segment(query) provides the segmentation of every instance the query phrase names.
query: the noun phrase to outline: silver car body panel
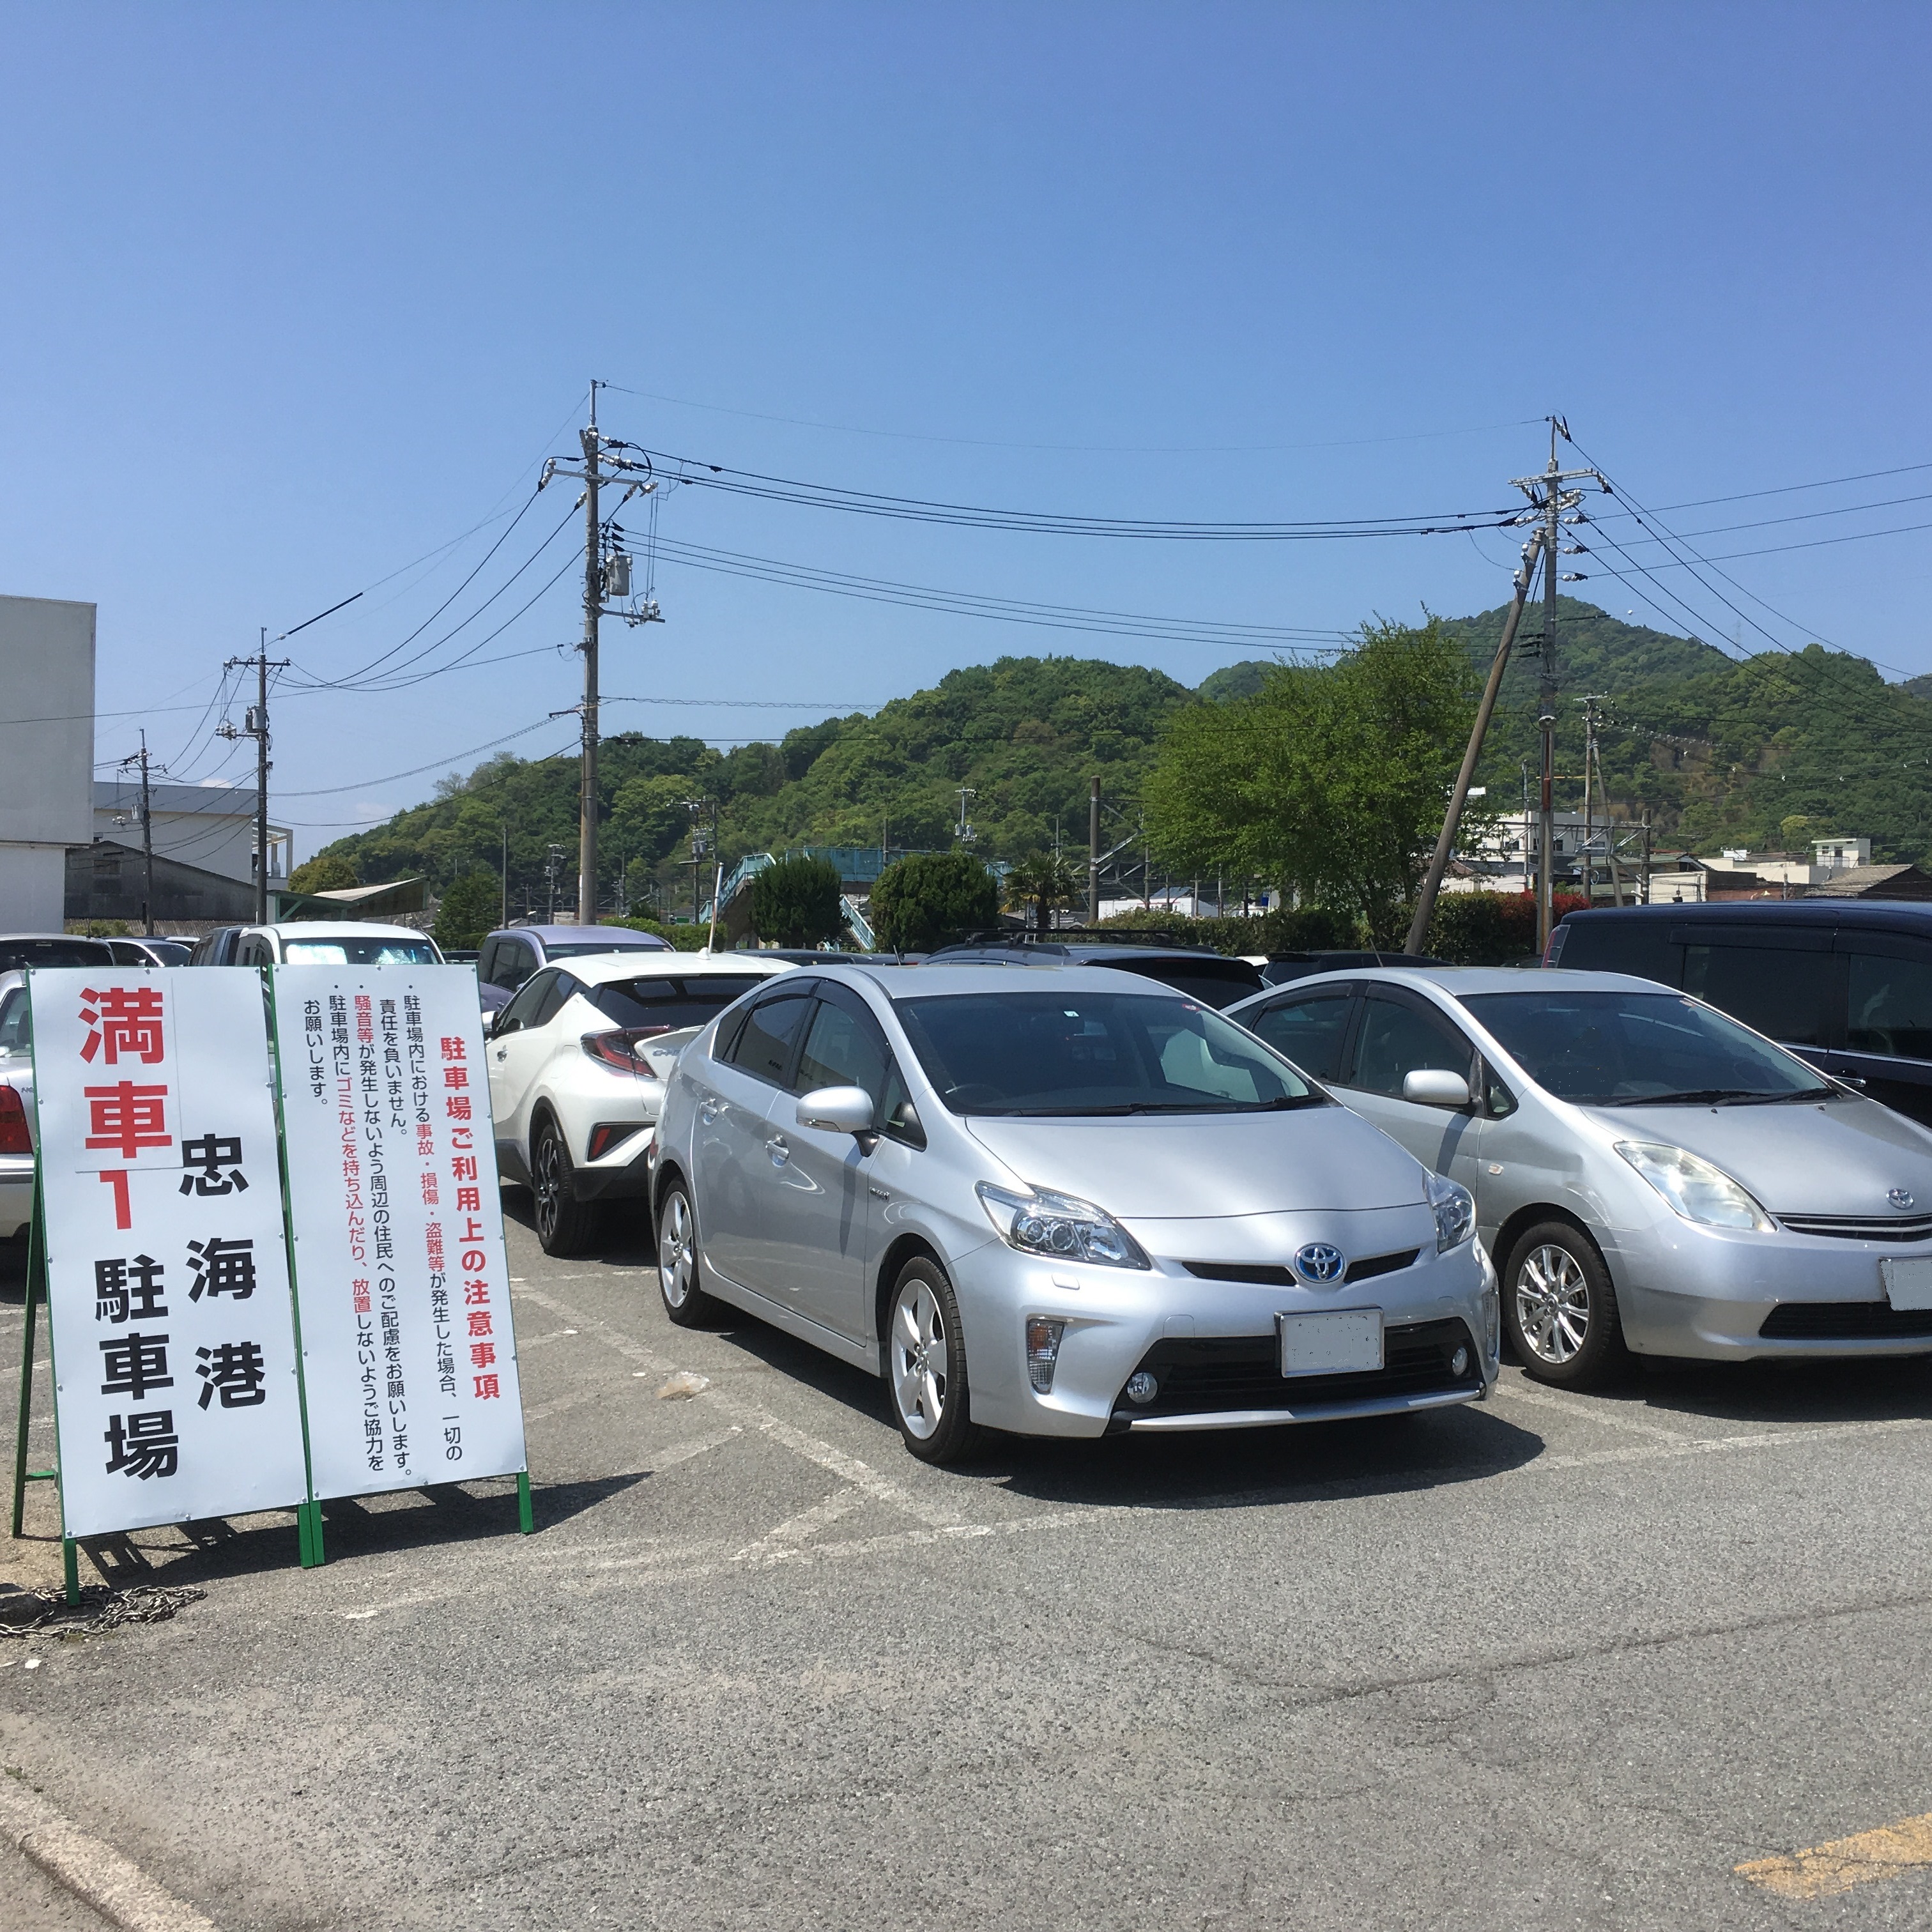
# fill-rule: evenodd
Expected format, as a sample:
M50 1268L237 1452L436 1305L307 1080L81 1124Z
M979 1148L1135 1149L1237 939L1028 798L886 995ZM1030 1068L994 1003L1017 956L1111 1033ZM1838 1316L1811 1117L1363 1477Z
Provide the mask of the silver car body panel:
M1759 1330L1780 1303L1870 1304L1884 1300L1881 1260L1932 1255L1932 1227L1918 1240L1868 1240L1809 1233L1780 1225L1772 1234L1708 1226L1683 1220L1614 1149L1618 1140L1667 1142L1712 1162L1750 1192L1769 1215L1910 1220L1887 1197L1896 1188L1932 1214L1932 1131L1850 1092L1831 1102L1755 1108L1706 1106L1589 1107L1562 1101L1538 1086L1462 1003L1461 996L1500 992L1533 998L1540 987L1660 993L1654 982L1611 973L1443 968L1362 968L1300 980L1231 1009L1226 1017L1250 1024L1262 1010L1334 982L1404 988L1421 996L1460 1030L1509 1090L1516 1110L1500 1118L1474 1110L1453 1117L1466 1124L1459 1136L1444 1135L1444 1109L1420 1108L1330 1083L1338 1097L1475 1194L1479 1236L1502 1265L1504 1241L1551 1209L1583 1225L1600 1250L1616 1288L1626 1342L1636 1353L1706 1359L1889 1356L1932 1354L1932 1336L1764 1336Z
M1279 1113L1020 1120L952 1114L931 1087L894 1014L892 998L1034 989L1050 971L1070 992L1122 993L1120 974L1107 968L978 966L868 968L846 963L838 980L866 1003L894 1054L926 1137L922 1148L890 1136L818 1136L796 1123L797 1096L712 1057L723 1016L698 1033L668 1082L657 1136L657 1180L680 1174L690 1188L709 1292L844 1360L879 1373L879 1295L913 1245L930 1250L946 1268L960 1302L974 1419L1017 1433L1088 1438L1124 1429L1274 1426L1480 1400L1494 1384L1495 1273L1478 1240L1440 1255L1420 1164L1342 1108L1322 1106ZM1293 1378L1282 1378L1280 1404L1136 1418L1118 1414L1124 1382L1156 1343L1190 1338L1272 1341L1278 1312L1378 1307L1391 1329L1446 1320L1462 1323L1472 1345L1468 1384L1450 1390L1296 1400ZM974 1190L980 1181L1010 1188L1040 1186L1095 1201L1139 1240L1153 1264L1141 1270L1022 1252L997 1235ZM1322 1288L1199 1277L1186 1264L1242 1264L1285 1273L1299 1247L1331 1240L1350 1257L1414 1257L1366 1282ZM1023 1331L1030 1315L1065 1322L1052 1392L1036 1393L1027 1374ZM1133 992L1186 999L1151 981Z
M11 1238L24 1232L32 1222L35 1184L35 1159L32 1153L0 1155L0 1239ZM0 1052L0 1082L19 1094L26 1115L30 1141L36 1129L33 1061L30 1049L24 1052ZM13 1003L26 1001L26 974L20 970L0 973L0 1020L8 1016Z

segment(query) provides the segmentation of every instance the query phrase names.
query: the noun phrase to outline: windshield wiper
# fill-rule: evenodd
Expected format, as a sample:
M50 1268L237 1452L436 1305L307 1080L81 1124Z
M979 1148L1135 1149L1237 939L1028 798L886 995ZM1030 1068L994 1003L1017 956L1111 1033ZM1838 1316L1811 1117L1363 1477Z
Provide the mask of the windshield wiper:
M1594 1103L1608 1107L1690 1104L1719 1104L1739 1100L1750 1100L1760 1097L1748 1090L1726 1088L1712 1088L1646 1095L1616 1096Z
M1760 1094L1741 1096L1719 1104L1736 1105L1774 1105L1818 1102L1838 1096L1838 1089L1821 1086L1779 1094Z

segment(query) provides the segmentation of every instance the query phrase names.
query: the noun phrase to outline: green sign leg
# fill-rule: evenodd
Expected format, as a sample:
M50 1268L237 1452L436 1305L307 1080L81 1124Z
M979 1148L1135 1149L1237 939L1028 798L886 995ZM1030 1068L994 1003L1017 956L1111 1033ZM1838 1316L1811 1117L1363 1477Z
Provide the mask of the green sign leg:
M302 1568L320 1567L326 1562L322 1516L319 1503L311 1501L297 1505L297 1522L300 1561Z
M535 1528L532 1497L529 1474L525 1471L519 1472L517 1480L520 1528L522 1534L533 1534Z
M63 1538L63 1551L66 1600L70 1607L79 1607L81 1600L78 1566L78 1545L72 1538Z

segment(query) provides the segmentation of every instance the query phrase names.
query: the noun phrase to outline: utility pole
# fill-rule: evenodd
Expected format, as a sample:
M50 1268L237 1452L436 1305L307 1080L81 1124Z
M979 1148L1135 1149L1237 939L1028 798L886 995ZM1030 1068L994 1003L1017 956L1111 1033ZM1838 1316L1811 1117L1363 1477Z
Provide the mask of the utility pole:
M1460 821L1498 695L1541 548L1540 538L1534 538L1522 546L1522 560L1513 580L1514 594L1459 773L1452 791L1442 830L1417 902L1405 948L1410 954L1420 954L1448 862L1452 854ZM1526 836L1528 804L1525 800Z
M1096 774L1090 779L1090 836L1086 917L1089 927L1097 926L1099 922L1101 799L1101 780Z
M548 891L548 923L554 924L556 915L556 890L557 878L561 868L563 848L553 842L548 848L545 869Z
M956 788L960 798L959 818L957 834L958 842L962 846L970 845L976 836L968 818L968 808L970 799L976 795L976 789L962 785Z
M504 927L508 926L508 832L507 820L503 820L501 827L501 908L500 925Z
M698 924L700 913L701 869L706 852L716 848L717 802L706 796L686 800L685 803L692 816L692 863L693 876L692 923ZM710 834L708 842L705 834L707 814Z
M604 532L600 515L600 487L607 482L625 487L624 502L634 494L650 494L657 488L647 461L639 462L621 453L633 446L601 434L596 422L596 391L602 384L594 378L590 386L590 424L578 434L582 461L578 467L551 458L545 464L537 488L541 491L555 476L567 476L583 482L585 522L584 622L584 692L578 712L580 716L580 826L578 920L582 924L596 924L597 902L599 626L608 586ZM628 596L629 557L614 553L607 564L619 580L619 595ZM634 624L662 620L652 602L640 610L621 608L611 613ZM613 532L614 546L621 533Z
M258 671L257 703L246 712L244 726L238 729L225 721L218 734L231 740L250 736L256 741L257 752L256 848L256 924L268 923L268 876L269 859L268 806L270 741L268 698L268 675L272 669L289 668L290 660L269 661L266 656L266 627L261 628L259 652L255 657L227 659L225 670L253 667Z
M143 927L146 935L152 936L154 929L152 911L154 896L149 754L146 748L144 728L140 731L141 747L139 753L121 761L123 766L138 762L140 772L140 822L142 828L144 868Z

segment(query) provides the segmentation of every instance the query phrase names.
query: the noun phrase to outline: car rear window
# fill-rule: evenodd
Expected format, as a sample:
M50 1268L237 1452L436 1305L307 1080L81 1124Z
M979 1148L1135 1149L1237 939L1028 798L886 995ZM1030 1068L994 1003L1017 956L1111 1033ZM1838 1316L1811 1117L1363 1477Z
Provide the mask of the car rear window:
M105 941L78 938L66 938L51 937L45 938L0 938L0 971L34 968L71 968L112 964L112 950Z
M588 999L617 1025L629 1028L662 1025L676 1028L702 1024L746 993L764 982L767 975L715 974L684 976L654 975L583 988Z
M1186 958L1171 960L1156 958L1114 960L1096 959L1090 963L1110 966L1158 981L1220 1010L1264 988L1264 983L1258 970L1244 961Z
M376 965L440 963L439 955L428 940L412 941L393 938L338 938L284 941L284 963L349 964Z
M31 1058L32 1040L30 1006L24 987L16 987L0 997L0 1058Z
M548 959L555 960L600 955L626 950L664 951L674 950L664 940L648 934L613 936L603 940L561 943L544 942L544 952Z

